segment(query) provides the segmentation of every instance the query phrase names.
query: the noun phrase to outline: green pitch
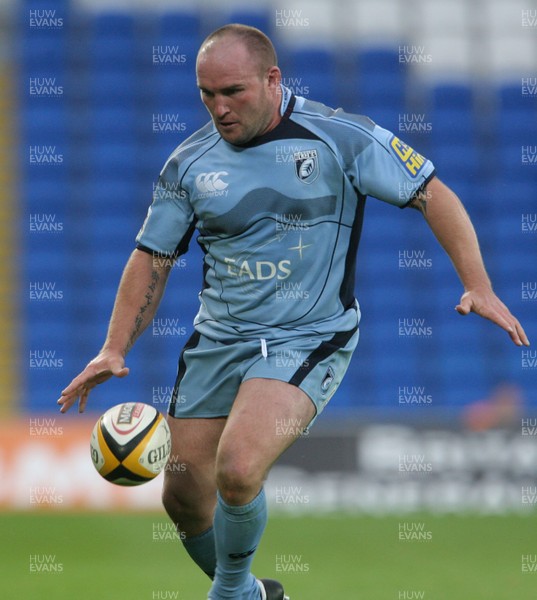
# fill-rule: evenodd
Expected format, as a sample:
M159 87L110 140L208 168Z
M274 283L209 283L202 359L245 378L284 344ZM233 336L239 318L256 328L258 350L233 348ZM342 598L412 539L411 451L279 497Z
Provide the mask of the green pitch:
M420 514L374 518L339 515L314 518L272 516L254 563L255 574L281 579L292 600L396 600L400 599L455 600L535 600L537 591L537 516L460 517ZM162 514L83 514L54 512L50 513L0 513L1 561L0 598L7 600L150 600L204 600L210 581L194 567Z

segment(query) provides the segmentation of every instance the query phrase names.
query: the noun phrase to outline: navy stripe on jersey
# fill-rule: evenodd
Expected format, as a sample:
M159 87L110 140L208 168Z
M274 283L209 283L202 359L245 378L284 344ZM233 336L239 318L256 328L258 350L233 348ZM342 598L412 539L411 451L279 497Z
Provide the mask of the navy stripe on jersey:
M337 199L335 195L314 198L298 199L277 192L269 188L258 188L247 193L230 211L204 221L202 230L208 230L213 234L218 235L227 231L232 224L234 231L234 235L238 235L246 228L263 219L270 219L276 223L275 214L280 214L286 212L286 206L293 206L293 210L300 212L302 219L309 221L313 221L330 217L334 220L338 219L335 214L337 203Z
M275 128L263 135L257 137L240 147L242 148L251 148L260 146L264 144L281 140L296 139L307 139L324 141L320 137L310 130L289 118L291 114L288 109L280 122ZM294 101L291 105L294 106Z
M358 193L358 203L353 224L347 254L345 260L344 274L339 294L341 303L346 310L352 308L355 302L355 280L357 253L359 245L363 223L365 206L366 202L366 197Z
M158 254L158 252L139 243L137 243L135 247L139 250L149 254L153 256L156 254Z
M298 387L311 371L321 362L345 346L356 332L358 328L356 327L349 331L336 333L330 340L323 341L319 345L303 362L288 382Z
M177 375L169 408L169 414L173 415L175 407L178 401L178 393L180 384L186 372L186 364L184 358L184 351L197 347L201 336L196 330L191 336L185 345L179 357Z

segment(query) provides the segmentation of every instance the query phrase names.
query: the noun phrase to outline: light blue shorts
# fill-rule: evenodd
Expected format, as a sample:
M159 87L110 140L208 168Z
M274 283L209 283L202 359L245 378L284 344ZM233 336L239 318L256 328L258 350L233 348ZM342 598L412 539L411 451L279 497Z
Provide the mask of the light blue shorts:
M299 387L309 396L316 408L315 418L320 414L340 384L348 366L359 337L358 328L347 332L340 332L329 336L297 337L274 340L249 340L226 343L215 341L195 332L187 342L179 358L177 377L169 408L169 415L178 418L206 418L225 417L229 414L241 383L251 378L263 378L280 380Z

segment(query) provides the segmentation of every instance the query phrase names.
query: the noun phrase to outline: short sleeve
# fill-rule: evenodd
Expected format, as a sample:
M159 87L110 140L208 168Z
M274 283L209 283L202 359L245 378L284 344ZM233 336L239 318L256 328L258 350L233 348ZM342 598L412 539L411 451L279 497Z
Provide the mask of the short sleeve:
M370 134L373 138L357 156L352 166L354 179L360 192L365 195L369 195L403 208L409 202L417 191L421 188L433 177L435 170L432 163L388 130L375 125Z
M181 188L177 176L177 165L175 160L170 160L166 165L160 175L153 194L153 201L149 209L145 220L136 238L137 245L147 249L167 255L176 255L183 254L188 248L188 244L193 233L195 221L194 213L187 192Z

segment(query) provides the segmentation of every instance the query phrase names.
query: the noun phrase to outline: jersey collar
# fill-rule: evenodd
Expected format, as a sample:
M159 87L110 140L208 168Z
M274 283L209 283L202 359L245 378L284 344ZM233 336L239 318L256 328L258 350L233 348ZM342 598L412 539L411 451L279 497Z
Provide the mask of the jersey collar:
M280 115L285 118L289 116L292 111L294 104L294 96L291 90L282 84L280 84L281 89L281 93L282 99L280 107Z

